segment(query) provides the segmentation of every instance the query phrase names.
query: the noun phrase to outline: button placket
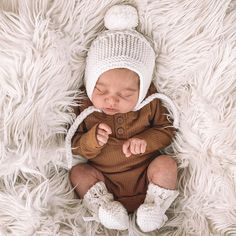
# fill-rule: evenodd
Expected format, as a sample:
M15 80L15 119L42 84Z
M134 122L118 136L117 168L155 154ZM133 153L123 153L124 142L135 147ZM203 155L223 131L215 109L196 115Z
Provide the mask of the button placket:
M120 135L120 137L124 136L125 132L125 130L123 126L125 120L123 116L119 114L116 118L115 116L116 129L116 133L119 138Z

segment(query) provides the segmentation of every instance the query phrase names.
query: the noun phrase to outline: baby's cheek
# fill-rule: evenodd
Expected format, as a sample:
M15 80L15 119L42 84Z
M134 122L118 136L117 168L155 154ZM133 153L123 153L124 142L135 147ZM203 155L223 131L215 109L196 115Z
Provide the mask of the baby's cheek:
M92 101L93 105L97 108L100 108L101 104L101 98L100 97L95 95L94 93L92 97Z
M93 104L95 107L100 109L102 106L101 101L95 101Z
M126 103L128 102L121 104L120 105L121 109L125 110L124 111L124 113L126 113L132 111L134 107L132 103Z

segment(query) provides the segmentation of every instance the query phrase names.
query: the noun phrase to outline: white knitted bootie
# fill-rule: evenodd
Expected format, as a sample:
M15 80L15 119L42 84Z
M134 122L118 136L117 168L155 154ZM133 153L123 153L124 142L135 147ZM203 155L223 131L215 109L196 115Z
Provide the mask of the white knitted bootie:
M154 184L150 183L148 187L147 194L144 202L137 210L137 223L140 229L144 232L149 232L160 228L164 225L168 218L165 214L166 210L170 207L171 203L175 200L178 195L178 191L165 189L158 186Z
M114 199L112 194L108 192L108 191L104 183L105 182L100 181L93 185L84 196L83 202L84 204L94 217L95 218L99 220L101 224L103 224L106 228L120 230L124 230L128 229L129 219L127 211L121 203L112 199Z

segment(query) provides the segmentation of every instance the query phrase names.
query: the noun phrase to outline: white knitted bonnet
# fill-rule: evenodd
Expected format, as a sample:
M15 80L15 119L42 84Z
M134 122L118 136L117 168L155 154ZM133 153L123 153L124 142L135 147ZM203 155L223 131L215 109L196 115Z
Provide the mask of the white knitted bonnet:
M171 99L164 95L159 93L155 93L144 99L150 86L152 79L155 61L155 53L148 40L141 34L136 31L135 28L138 24L138 15L136 9L129 5L115 5L108 10L104 19L107 30L99 35L92 43L91 48L89 49L86 63L85 76L84 81L88 97L91 98L94 88L99 77L105 71L116 68L126 68L135 72L139 75L140 85L139 99L134 109L134 111L138 110L156 98L163 100L167 104L169 104L174 120L174 127L178 128L179 120L177 109ZM65 142L66 154L69 169L72 167L74 159L71 150L71 141L78 127L86 117L95 111L103 112L92 105L81 112L69 129L67 133ZM86 162L85 158L76 156L77 162Z
M147 39L140 33L135 30L138 24L138 14L136 9L129 5L114 5L106 13L104 19L105 26L108 30L100 34L92 43L87 56L84 81L88 97L91 99L94 88L99 77L104 72L116 68L126 68L135 72L139 75L140 83L139 99L138 100L135 109L142 102L146 95L152 80L155 61L155 52Z

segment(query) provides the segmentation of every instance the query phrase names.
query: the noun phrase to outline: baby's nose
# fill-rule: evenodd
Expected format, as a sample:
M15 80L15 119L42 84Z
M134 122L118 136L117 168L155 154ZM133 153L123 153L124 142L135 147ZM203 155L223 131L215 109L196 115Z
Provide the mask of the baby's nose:
M106 101L110 106L114 106L118 103L118 99L114 96L111 96L107 97Z

